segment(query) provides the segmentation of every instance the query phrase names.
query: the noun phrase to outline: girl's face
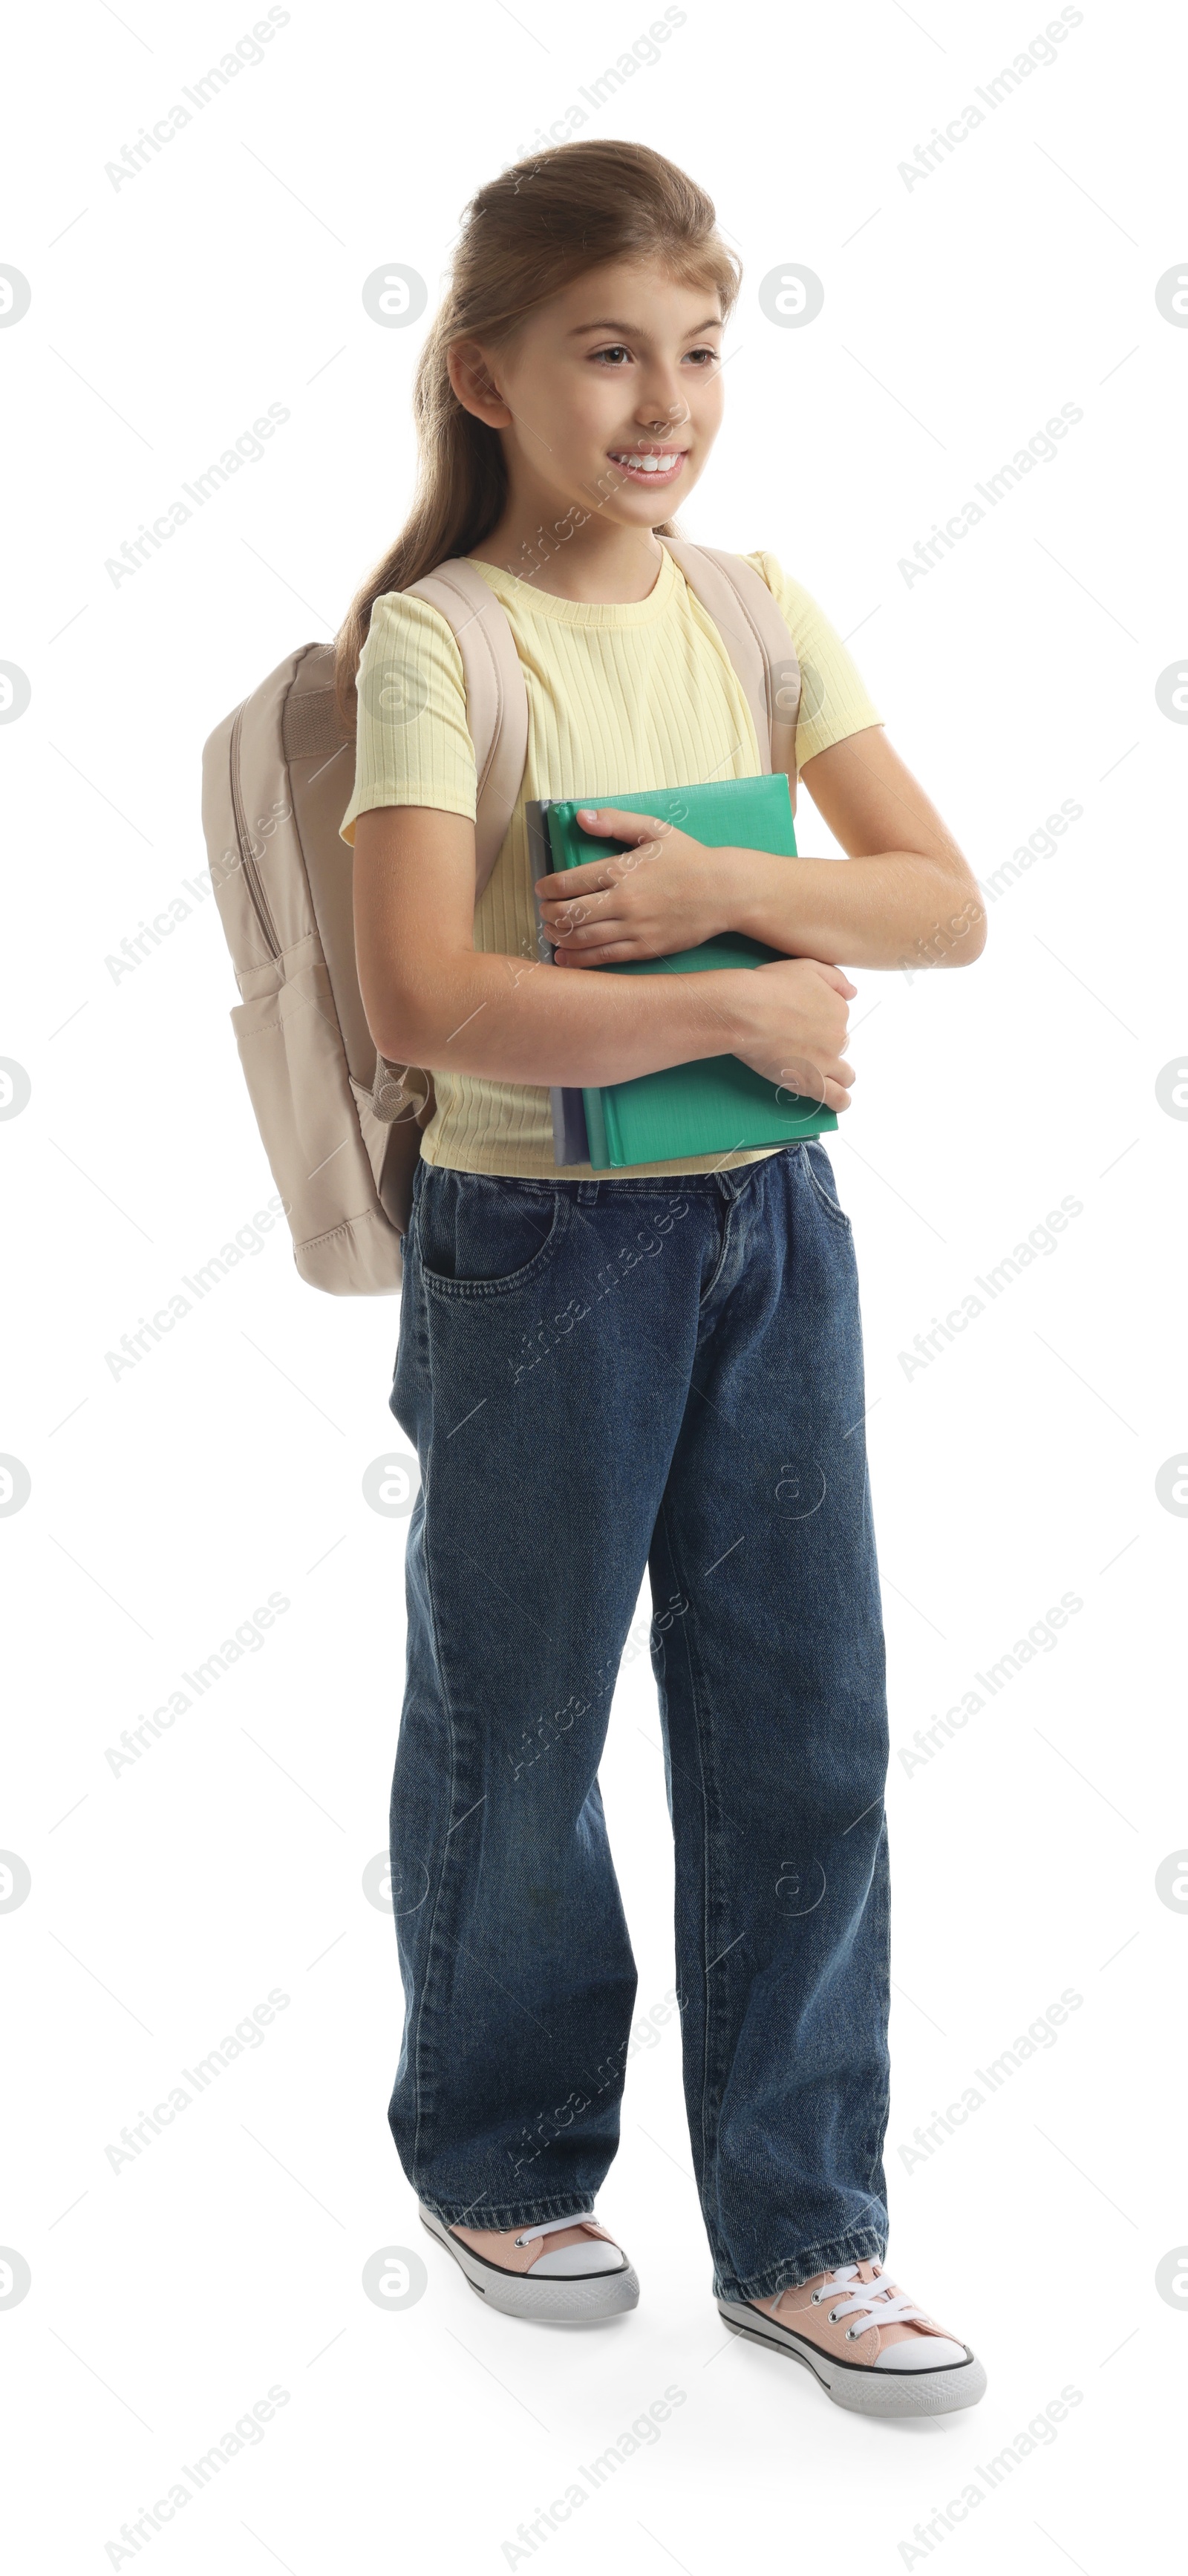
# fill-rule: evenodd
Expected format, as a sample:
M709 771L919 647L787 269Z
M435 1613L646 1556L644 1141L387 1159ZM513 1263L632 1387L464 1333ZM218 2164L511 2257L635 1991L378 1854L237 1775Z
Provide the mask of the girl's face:
M512 505L556 517L563 511L597 511L604 522L647 531L678 509L700 477L723 416L720 301L716 288L678 283L654 262L613 262L595 269L533 312L503 351L483 351L473 342L455 344L450 356L451 376L461 400L503 434Z

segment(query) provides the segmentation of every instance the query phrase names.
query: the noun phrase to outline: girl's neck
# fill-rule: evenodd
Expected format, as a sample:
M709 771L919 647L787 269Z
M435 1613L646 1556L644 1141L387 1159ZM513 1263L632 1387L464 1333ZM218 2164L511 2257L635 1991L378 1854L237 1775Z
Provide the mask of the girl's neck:
M498 567L539 592L581 604L639 604L651 594L663 568L664 548L652 531L610 524L592 513L583 527L574 528L571 519L507 512L497 527L471 550L472 557Z

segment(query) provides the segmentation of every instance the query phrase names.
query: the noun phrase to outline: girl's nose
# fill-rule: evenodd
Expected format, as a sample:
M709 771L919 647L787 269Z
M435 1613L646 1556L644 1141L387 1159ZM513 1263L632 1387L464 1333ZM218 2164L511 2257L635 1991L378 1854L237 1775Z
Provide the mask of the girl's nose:
M660 432L680 426L688 417L688 410L682 399L678 397L664 404L655 395L643 398L637 412L637 420L646 428L654 432Z

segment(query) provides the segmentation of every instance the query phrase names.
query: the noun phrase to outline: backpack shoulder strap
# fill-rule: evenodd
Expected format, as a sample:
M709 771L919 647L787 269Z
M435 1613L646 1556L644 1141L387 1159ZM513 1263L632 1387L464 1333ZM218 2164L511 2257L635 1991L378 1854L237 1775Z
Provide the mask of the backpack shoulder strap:
M411 592L439 611L452 628L462 658L466 689L467 722L474 746L477 772L476 839L476 901L488 882L519 796L527 756L528 708L525 683L512 632L501 604L475 564L464 558L450 559L410 586Z
M759 572L741 556L665 536L662 540L699 601L719 629L749 705L763 766L787 773L793 813L796 805L795 737L801 690L801 674L793 640L779 606Z

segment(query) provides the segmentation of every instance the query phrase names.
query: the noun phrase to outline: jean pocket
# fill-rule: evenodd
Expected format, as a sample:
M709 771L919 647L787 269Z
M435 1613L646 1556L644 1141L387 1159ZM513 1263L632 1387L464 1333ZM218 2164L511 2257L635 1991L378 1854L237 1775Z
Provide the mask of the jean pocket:
M841 1208L835 1196L836 1184L829 1156L818 1138L805 1141L803 1149L805 1165L815 1196L830 1218L847 1232L851 1231L850 1219Z
M437 1296L472 1299L509 1294L533 1283L551 1263L571 1221L569 1199L562 1191L520 1184L515 1181L421 1165L415 1215L415 1250L426 1289Z

